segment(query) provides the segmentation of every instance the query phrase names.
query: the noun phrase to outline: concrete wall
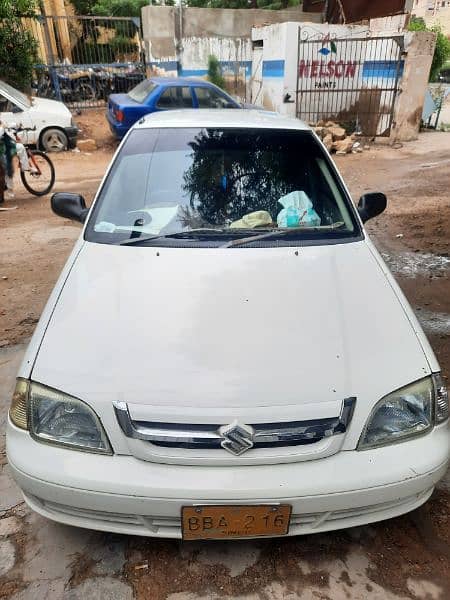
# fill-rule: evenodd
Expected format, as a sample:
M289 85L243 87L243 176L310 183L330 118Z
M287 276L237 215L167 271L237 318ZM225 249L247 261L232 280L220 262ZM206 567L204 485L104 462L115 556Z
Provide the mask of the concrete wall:
M373 19L369 20L369 28L371 35L380 36L386 36L402 34L406 29L411 15L405 14Z
M435 46L436 34L428 32L406 32L405 37L405 66L394 114L394 124L391 134L391 139L402 141L417 139L418 135L431 64Z
M252 30L252 39L255 46L262 45L263 49L262 66L263 77L259 93L255 81L252 82L252 94L251 101L268 109L273 110L292 117L296 117L298 47L299 27L301 40L307 41L308 53L315 53L314 58L322 56L318 53L322 45L322 40L328 36L332 38L363 38L369 36L369 29L367 25L344 25L314 24L290 22L283 24L277 24ZM308 91L308 103L317 104L323 92L319 89L315 92L308 87L315 83L311 80L304 84ZM309 120L315 120L312 113ZM349 93L346 98L350 101ZM303 101L299 96L299 102Z
M255 9L245 9L241 10L188 8L182 9L181 20L179 9L174 7L145 6L142 10L142 20L145 51L151 74L163 75L206 76L208 59L211 54L219 58L229 91L243 99L248 99L248 87L251 71L252 49L250 36L252 27L270 23L277 23L290 20L308 20L320 23L321 15L307 14L298 8L281 11L274 11Z

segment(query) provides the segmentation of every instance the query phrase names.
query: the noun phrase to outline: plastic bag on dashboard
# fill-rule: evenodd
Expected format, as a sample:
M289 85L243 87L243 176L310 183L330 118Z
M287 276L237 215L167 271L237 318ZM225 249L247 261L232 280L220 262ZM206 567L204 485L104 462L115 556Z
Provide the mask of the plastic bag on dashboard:
M260 211L256 211L246 214L242 218L231 223L229 227L230 229L249 228L254 228L264 226L268 226L272 225L273 221L271 215L266 211L262 210Z
M319 226L321 223L321 219L314 209L312 203L307 194L303 191L294 191L280 198L278 202L284 207L277 216L277 223L279 227L297 227L301 226L310 227Z

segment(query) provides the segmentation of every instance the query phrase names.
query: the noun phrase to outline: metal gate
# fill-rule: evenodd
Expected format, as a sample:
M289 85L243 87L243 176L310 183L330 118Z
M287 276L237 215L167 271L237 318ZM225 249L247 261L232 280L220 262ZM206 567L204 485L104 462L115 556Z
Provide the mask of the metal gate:
M393 120L394 107L398 91L399 82L403 73L403 36L385 37L363 37L335 38L328 36L311 39L304 39L306 32L299 28L296 109L297 117L305 121L314 123L331 120L341 124L349 131L357 131L367 136L378 136L389 135Z
M138 18L74 16L40 16L36 19L27 19L25 24L33 33L37 43L40 62L35 65L33 86L35 95L61 100L71 108L83 108L103 106L109 94L115 92L126 92L145 77L145 64L142 47L140 22Z

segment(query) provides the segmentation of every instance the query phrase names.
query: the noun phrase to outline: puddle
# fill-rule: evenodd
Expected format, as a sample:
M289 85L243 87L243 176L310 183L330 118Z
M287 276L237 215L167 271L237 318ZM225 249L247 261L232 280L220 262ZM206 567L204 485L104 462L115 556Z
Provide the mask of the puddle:
M429 334L441 335L450 334L450 314L429 311L425 309L415 309L415 313L425 332Z
M427 253L404 252L393 254L383 252L382 255L391 271L395 274L410 278L415 278L419 276L430 276L439 277L447 274L450 270L450 257Z

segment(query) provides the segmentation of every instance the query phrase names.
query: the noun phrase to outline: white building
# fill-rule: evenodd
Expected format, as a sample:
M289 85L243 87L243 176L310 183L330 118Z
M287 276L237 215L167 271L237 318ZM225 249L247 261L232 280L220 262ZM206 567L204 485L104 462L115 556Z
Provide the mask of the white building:
M428 9L424 17L427 26L431 27L435 25L439 26L446 35L450 37L450 0L432 0L429 4Z
M423 18L427 15L428 9L430 5L430 0L413 0L413 5L411 10L411 14L417 17L419 17Z
M405 15L373 20L367 25L337 25L289 22L252 28L251 102L267 109L314 123L331 120L344 124L354 131L359 130L368 136L389 135L393 130L404 139L414 139L418 131L435 41L434 34L422 32L404 32Z
M316 122L323 119L335 118L341 121L357 121L372 135L380 135L389 130L392 120L393 107L404 64L402 53L403 36L397 33L390 37L384 32L375 34L367 25L346 25L310 24L290 22L252 29L253 49L251 99L253 103L292 117L297 116L306 121Z
M428 3L428 15L430 16L434 16L438 15L441 10L445 9L450 7L450 0L429 0Z

